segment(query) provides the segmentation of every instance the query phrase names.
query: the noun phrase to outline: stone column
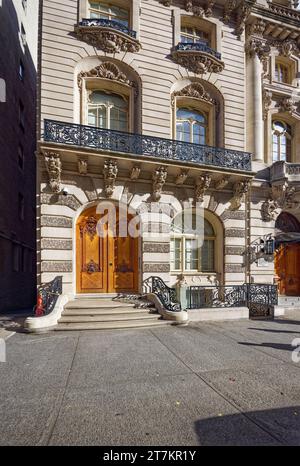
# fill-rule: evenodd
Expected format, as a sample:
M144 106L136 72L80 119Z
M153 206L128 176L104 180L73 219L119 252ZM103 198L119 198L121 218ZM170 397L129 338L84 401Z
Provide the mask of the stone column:
M263 113L262 86L262 76L263 70L261 61L257 53L254 53L252 58L253 62L253 144L254 160L264 162L264 136Z

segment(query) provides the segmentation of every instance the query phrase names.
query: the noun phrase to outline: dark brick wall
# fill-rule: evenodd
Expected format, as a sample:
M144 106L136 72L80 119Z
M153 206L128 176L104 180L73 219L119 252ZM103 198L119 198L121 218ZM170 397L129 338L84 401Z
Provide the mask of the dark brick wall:
M20 33L18 20L14 6L11 0L5 0L0 8L0 77L6 81L6 103L0 103L0 158L1 162L0 177L0 312L17 309L33 307L35 299L35 279L36 247L35 230L35 189L36 179L35 164L36 130L35 122L36 114L36 70L27 46L22 50L19 37ZM19 193L24 197L24 219L20 219L19 210ZM19 126L19 104L21 100L24 110L24 127ZM24 156L23 170L19 165L19 159L18 148L20 144L23 148ZM24 68L24 79L20 80L19 73L20 60Z

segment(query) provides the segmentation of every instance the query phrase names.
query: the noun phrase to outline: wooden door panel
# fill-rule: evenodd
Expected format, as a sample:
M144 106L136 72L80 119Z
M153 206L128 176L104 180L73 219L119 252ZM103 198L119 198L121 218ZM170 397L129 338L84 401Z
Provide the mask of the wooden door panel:
M287 245L281 245L279 249L275 255L275 269L276 273L279 278L279 293L283 295L291 296L300 295L300 244L289 244Z

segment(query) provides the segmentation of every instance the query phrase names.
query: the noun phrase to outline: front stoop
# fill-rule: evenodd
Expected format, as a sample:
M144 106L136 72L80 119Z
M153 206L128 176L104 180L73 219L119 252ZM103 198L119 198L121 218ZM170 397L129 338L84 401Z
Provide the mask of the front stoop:
M77 330L103 330L129 328L145 328L169 325L175 322L164 320L156 310L152 308L137 308L135 304L100 298L101 299L77 299L69 302L65 305L61 316L55 329L56 331Z

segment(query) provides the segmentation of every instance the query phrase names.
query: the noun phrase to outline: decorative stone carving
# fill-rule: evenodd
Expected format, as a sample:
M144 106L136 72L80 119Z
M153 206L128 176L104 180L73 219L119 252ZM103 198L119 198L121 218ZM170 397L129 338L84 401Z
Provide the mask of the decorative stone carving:
M176 185L182 185L186 180L188 176L188 169L182 169L180 173L177 176L175 180Z
M173 92L172 97L171 102L173 107L175 103L175 97L179 96L183 96L190 97L196 99L197 99L210 103L214 105L216 104L216 102L204 88L200 83L193 83L174 93Z
M299 206L299 202L295 200L295 196L296 192L295 186L291 187L287 181L285 181L278 184L277 183L272 184L272 198L279 207L283 209L288 209L295 208Z
M207 0L206 4L205 13L206 17L211 17L213 13L213 6L215 5L216 1L214 0Z
M185 10L188 12L193 13L194 16L202 17L205 15L208 17L212 15L212 10L214 3L215 5L215 0L207 0L205 6L200 6L197 1L198 0L185 0L184 5ZM163 2L169 0L162 0Z
M272 105L272 92L268 90L264 89L263 90L263 116L264 120L266 120L268 116L269 111Z
M244 194L247 193L250 185L250 183L247 179L242 181L236 182L234 185L234 193L232 198L230 201L230 210L236 210L240 208Z
M81 174L86 175L87 173L88 163L86 159L79 159L78 162L78 168L79 174Z
M273 199L269 198L263 202L261 208L261 212L262 220L265 222L269 222L275 219L277 215L277 211L278 205Z
M136 180L138 179L140 175L141 169L139 166L136 166L132 167L130 175L130 179L132 180Z
M239 38L240 38L245 29L245 25L248 18L251 12L251 5L247 4L246 2L242 2L239 6L237 10L237 15L236 26L235 31L238 37Z
M228 23L234 10L236 9L238 2L237 0L227 0L225 3L223 15L223 21L224 23Z
M217 73L222 72L225 66L224 62L218 58L215 53L214 53L209 49L206 51L195 48L191 48L190 44L182 45L182 49L177 49L172 52L172 57L174 61L183 67L196 74L213 73Z
M96 272L100 272L100 268L99 264L95 263L91 258L90 262L82 266L82 272L87 272L85 273L91 274Z
M222 177L216 181L215 185L215 189L218 190L224 189L228 184L229 180L229 177L223 176L225 177Z
M171 6L172 2L172 0L161 0L161 2L164 6L168 7Z
M93 20L89 20L89 24L85 25L79 24L75 26L74 31L78 38L94 47L107 53L126 52L130 52L134 53L139 51L141 47L140 43L132 36L112 27L108 25L97 25L97 23L93 24Z
M211 182L211 177L212 176L207 173L203 173L205 174L199 176L196 183L195 190L195 202L203 202L205 193L209 187Z
M115 181L118 173L117 161L107 160L104 163L103 173L104 179L104 191L107 198L111 197L113 193L115 185Z
M265 42L260 39L251 38L253 39L248 40L248 41L245 46L245 50L248 57L254 57L256 53L261 62L263 66L263 76L266 77L268 73L268 64L271 51L271 47L269 43Z
M298 106L294 103L292 98L287 96L286 96L281 99L280 100L276 105L280 112L290 113L291 114L296 111L297 107Z
M166 167L160 166L161 167L157 167L153 173L152 180L153 178L153 190L152 197L155 202L159 201L161 197L162 190L167 178L167 171Z
M136 87L135 82L129 80L125 74L120 70L118 66L108 61L102 63L94 68L86 72L82 71L78 75L77 81L80 88L82 87L82 83L84 78L101 78L110 80L115 81L128 86L132 87Z
M52 192L57 193L61 191L61 181L62 165L60 157L60 154L50 151L45 151L44 154L45 162L49 177L49 184L52 191Z
M253 23L247 27L247 31L248 35L253 35L261 37L263 37L264 32L267 24L263 19L259 18L258 18L255 23Z

